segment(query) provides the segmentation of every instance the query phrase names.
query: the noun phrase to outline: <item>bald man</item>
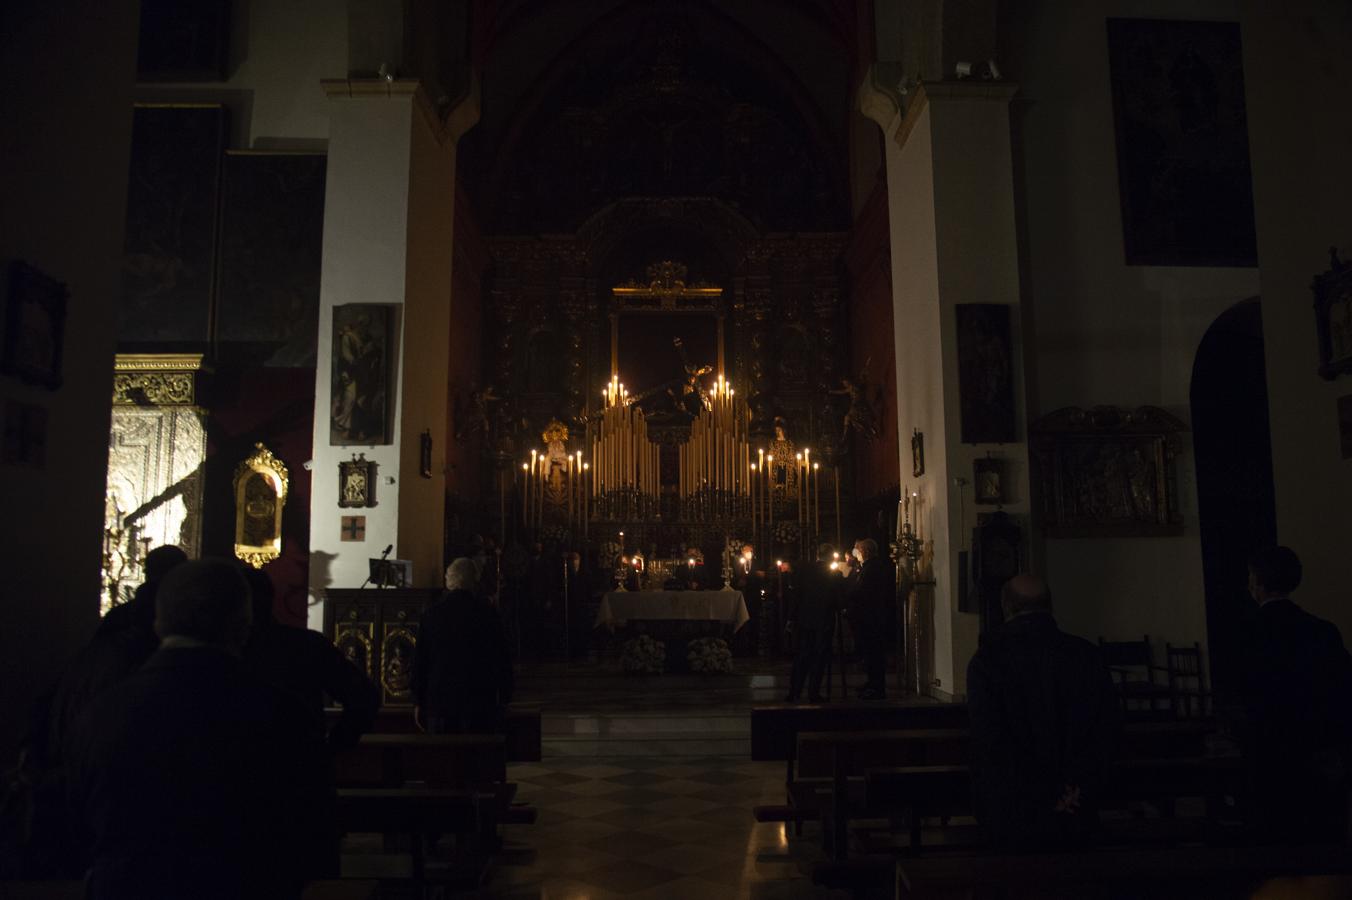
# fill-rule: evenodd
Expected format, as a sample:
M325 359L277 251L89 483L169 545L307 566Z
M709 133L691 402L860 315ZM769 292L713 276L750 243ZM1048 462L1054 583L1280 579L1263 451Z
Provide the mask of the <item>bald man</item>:
M1052 616L1051 595L1046 583L1033 575L1019 575L1004 584L1001 598L1005 622L987 635L968 667L968 700L972 741L972 777L978 818L995 844L1024 847L1083 844L1090 838L1119 729L1119 707L1110 676L1094 644L1061 631Z

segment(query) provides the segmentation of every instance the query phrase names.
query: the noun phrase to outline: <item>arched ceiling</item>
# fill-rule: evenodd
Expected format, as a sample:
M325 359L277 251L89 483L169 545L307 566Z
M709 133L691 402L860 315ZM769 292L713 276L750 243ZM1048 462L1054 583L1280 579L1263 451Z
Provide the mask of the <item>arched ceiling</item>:
M488 233L570 231L603 205L630 196L712 196L728 201L766 230L824 230L847 226L846 142L853 46L854 0L819 0L789 4L752 0L715 6L694 0L680 3L639 0L506 0L490 7L491 21L483 24L482 118L462 143L461 165Z

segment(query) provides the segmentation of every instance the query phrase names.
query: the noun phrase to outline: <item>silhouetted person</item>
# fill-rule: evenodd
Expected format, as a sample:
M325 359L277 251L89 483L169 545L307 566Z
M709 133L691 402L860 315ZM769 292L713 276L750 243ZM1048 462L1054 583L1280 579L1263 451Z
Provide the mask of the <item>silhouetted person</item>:
M797 702L805 685L811 702L822 702L821 682L830 653L835 626L835 616L844 587L843 580L838 570L832 567L833 548L828 543L818 546L816 561L805 569L799 581L796 606L789 614L788 629L797 632L797 651L792 670L788 702Z
M251 590L253 620L250 635L242 653L246 667L267 682L302 701L320 730L328 728L324 718L325 695L342 706L341 717L327 735L329 746L336 750L352 747L373 724L380 702L379 690L371 680L345 657L339 649L319 632L280 624L274 618L274 588L268 575L257 569L243 568Z
M459 558L446 571L446 595L423 612L414 658L412 687L417 721L430 733L479 733L499 730L504 706L511 700L513 677L505 632L496 610L478 594L478 571L472 559Z
M68 728L80 712L102 691L116 684L141 667L156 650L160 642L154 626L156 592L161 581L168 573L188 560L183 550L173 545L164 545L149 551L145 561L146 581L137 587L132 599L111 609L101 620L94 637L67 666L54 692L48 718L48 750L58 756Z
M968 704L972 742L971 767L976 814L995 844L1022 847L1053 846L1086 842L1092 834L1119 727L1119 705L1109 673L1093 643L1060 631L1051 613L1051 595L1045 583L1032 575L1019 575L1005 583L1001 597L1005 622L988 633L968 666Z
M1247 625L1239 690L1246 719L1245 749L1252 776L1254 821L1267 839L1298 841L1339 836L1345 819L1347 800L1347 749L1352 726L1352 662L1336 626L1301 609L1289 597L1301 582L1302 568L1295 552L1279 545L1256 553L1249 562L1249 591L1259 605Z
M881 699L885 697L885 676L888 641L894 630L888 612L894 598L896 573L890 562L879 557L877 542L867 538L855 542L853 558L858 562L851 574L845 601L853 635L862 652L866 682L859 692L860 699Z
M93 861L85 895L91 898L220 898L297 897L318 852L316 837L332 819L333 788L324 778L322 738L299 703L245 672L237 656L247 637L251 619L248 586L233 564L222 559L184 563L165 576L156 597L156 625L162 644L142 669L100 695L74 725L66 747L71 803L93 832Z
M137 587L131 600L110 609L101 620L96 635L110 634L132 627L138 627L153 633L155 614L155 593L159 583L170 570L188 560L187 554L178 546L165 544L153 549L147 553L144 563L145 581Z

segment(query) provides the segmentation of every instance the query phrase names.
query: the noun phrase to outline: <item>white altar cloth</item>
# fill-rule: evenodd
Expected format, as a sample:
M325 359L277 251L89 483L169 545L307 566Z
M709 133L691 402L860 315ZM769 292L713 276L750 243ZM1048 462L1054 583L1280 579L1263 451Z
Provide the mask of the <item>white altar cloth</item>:
M742 593L734 590L705 590L701 591L612 591L603 595L594 627L616 628L630 620L669 620L720 621L731 626L734 632L740 629L750 618Z

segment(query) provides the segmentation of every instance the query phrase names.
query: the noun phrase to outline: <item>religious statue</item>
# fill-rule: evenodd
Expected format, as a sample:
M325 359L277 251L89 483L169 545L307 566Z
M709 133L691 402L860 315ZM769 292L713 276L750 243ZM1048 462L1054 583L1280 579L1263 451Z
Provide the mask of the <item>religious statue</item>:
M699 379L713 372L713 365L696 366L691 363L682 341L680 337L673 337L673 344L681 358L685 376L679 383L668 388L667 392L677 410L686 414L692 419L696 418L709 403Z
M880 388L875 388L871 391L866 379L869 365L866 361L862 376L857 381L849 377L842 378L840 388L827 392L833 395L843 395L849 398L849 406L843 417L841 439L843 444L852 429L864 440L871 441L877 438L880 432L878 418L868 395L872 392L876 399L880 399L882 392Z
M769 470L774 499L778 501L796 498L798 489L798 467L796 463L796 445L786 435L787 423L783 417L777 416L774 421L774 438L768 446L766 463Z
M491 384L470 393L470 408L467 413L462 414L458 397L456 405L456 439L464 439L476 431L486 436L491 435L494 408L502 398L495 393Z

